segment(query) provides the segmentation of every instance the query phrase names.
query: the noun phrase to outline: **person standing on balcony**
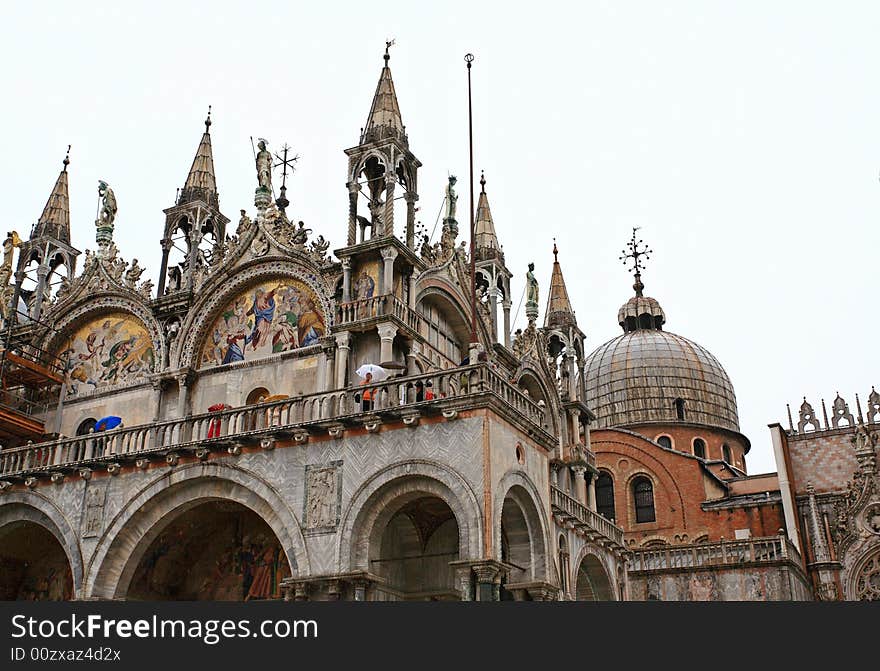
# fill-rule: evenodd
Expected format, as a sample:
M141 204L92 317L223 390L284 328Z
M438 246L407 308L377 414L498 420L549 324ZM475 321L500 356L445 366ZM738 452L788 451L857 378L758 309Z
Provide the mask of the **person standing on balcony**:
M362 407L363 411L370 411L372 408L373 390L369 389L363 389L361 396ZM362 386L366 386L372 383L372 373L367 372L360 384Z

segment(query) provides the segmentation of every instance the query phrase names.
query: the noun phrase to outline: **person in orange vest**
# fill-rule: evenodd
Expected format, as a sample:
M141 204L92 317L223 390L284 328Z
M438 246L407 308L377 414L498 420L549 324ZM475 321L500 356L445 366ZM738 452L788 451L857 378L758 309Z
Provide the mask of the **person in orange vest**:
M364 411L368 411L372 409L372 400L373 390L366 389L362 391L361 399L362 403L362 408ZM372 373L368 372L360 384L364 386L371 384L372 380Z

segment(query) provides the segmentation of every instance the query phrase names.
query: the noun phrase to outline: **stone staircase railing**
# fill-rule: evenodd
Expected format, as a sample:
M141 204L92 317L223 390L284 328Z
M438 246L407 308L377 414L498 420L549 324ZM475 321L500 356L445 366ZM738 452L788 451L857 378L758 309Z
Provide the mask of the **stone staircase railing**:
M583 530L597 532L622 548L624 544L623 530L612 522L597 513L556 487L551 485L551 505L555 513L570 521Z

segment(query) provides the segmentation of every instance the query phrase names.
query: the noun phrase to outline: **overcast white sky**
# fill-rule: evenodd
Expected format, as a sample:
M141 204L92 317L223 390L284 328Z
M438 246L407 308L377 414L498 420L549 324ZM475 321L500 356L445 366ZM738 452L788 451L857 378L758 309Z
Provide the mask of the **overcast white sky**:
M356 144L380 72L385 38L396 38L391 67L412 149L421 160L419 217L431 227L440 206L448 171L460 176L459 212L467 213L466 52L473 51L475 167L486 171L492 212L520 298L527 263L534 260L543 293L548 285L553 235L580 324L592 348L617 335L616 310L631 294L631 279L617 259L635 225L656 253L643 277L647 293L661 300L669 329L707 346L728 370L737 392L742 430L751 438L750 473L775 470L766 424L785 420L785 404L810 399L865 396L879 378L877 252L880 241L880 87L880 5L874 2L466 2L418 3L385 1L380 3L51 2L7 4L1 28L0 180L6 226L26 235L45 203L69 143L73 145L69 172L74 245L93 249L97 180L110 182L120 203L115 236L124 257L137 257L156 280L164 215L189 170L209 103L214 106L212 135L222 211L236 223L241 207L252 212L255 175L249 135L267 137L274 149L288 141L303 158L289 189L290 214L342 247L347 226L344 149Z

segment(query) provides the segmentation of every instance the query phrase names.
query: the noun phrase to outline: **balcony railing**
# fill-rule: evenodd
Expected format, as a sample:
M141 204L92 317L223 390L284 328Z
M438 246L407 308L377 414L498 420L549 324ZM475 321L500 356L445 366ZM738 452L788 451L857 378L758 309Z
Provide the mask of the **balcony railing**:
M108 431L0 451L0 476L13 476L35 471L49 471L78 466L90 461L107 461L118 457L166 451L176 447L193 447L224 444L250 437L255 440L269 434L294 435L299 427L315 426L319 427L352 420L356 423L373 415L397 411L444 408L450 400L481 395L497 398L529 424L540 428L545 426L544 409L516 389L488 365L481 363L440 372L386 380L379 383L296 397L271 402ZM370 398L369 404L364 401L365 391Z
M606 538L611 540L619 546L623 547L623 530L613 523L581 503L555 486L551 486L551 505L556 513L574 522L576 527L597 532Z
M729 565L765 564L789 561L800 566L800 554L784 534L770 537L759 537L739 540L672 546L664 546L631 550L629 572L635 572L681 570Z

